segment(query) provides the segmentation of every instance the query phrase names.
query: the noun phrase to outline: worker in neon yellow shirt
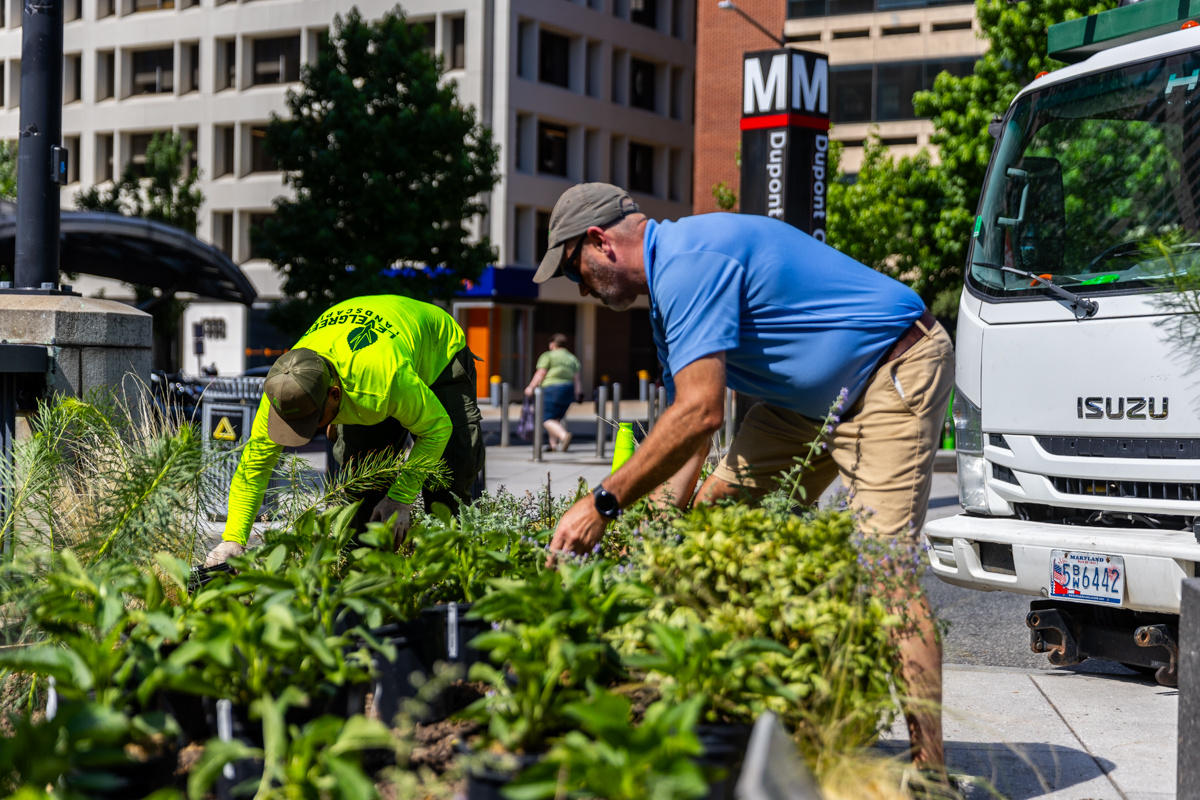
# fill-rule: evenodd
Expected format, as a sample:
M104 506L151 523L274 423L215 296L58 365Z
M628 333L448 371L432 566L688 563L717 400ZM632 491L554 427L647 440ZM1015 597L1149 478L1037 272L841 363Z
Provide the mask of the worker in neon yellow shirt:
M306 444L324 427L334 441L334 459L343 466L357 456L389 449L400 453L410 433L415 439L409 459L444 459L451 474L449 490L423 490L427 507L436 500L457 510L457 498L467 498L484 461L480 413L476 403L476 371L462 330L448 313L430 304L399 296L381 295L346 300L323 313L289 352L275 362L264 383L264 395L231 484L224 538L209 554L205 566L213 566L242 553L271 474L284 447ZM422 488L420 475L408 474L387 489L365 491L356 524L392 521L396 547L404 540L410 524L412 503Z

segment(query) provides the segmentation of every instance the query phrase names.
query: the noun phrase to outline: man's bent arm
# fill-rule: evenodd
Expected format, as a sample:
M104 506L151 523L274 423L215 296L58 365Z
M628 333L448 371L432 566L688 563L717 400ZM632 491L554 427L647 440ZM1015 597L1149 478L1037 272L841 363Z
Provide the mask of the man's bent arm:
M407 462L434 464L441 460L452 431L452 423L442 404L428 387L414 373L397 377L398 391L392 396L396 406L393 415L414 436L414 444L407 457ZM411 504L419 493L426 476L416 471L407 471L402 473L387 493L388 497L398 502Z
M695 474L712 436L723 424L725 385L725 354L720 352L697 359L675 375L676 400L656 422L655 427L638 448L628 462L604 482L605 489L615 495L622 506L627 506L674 477L683 475L683 468L688 465ZM671 490L684 493L689 487L671 485ZM675 503L685 502L689 498L675 497Z
M264 395L257 412L251 434L242 452L230 486L228 502L227 520L222 539L245 545L254 521L262 504L269 480L283 448L270 440L267 434L268 400Z

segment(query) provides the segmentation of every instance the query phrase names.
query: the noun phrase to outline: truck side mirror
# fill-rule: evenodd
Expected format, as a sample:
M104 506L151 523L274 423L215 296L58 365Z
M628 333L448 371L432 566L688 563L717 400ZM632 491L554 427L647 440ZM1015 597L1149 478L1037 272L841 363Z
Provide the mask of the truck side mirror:
M1055 158L1026 156L1019 161L1016 170L1024 173L1024 180L1011 182L1010 193L1019 194L1021 211L1013 226L1014 254L1021 268L1038 273L1056 273L1062 269L1065 244L1065 206L1061 164Z

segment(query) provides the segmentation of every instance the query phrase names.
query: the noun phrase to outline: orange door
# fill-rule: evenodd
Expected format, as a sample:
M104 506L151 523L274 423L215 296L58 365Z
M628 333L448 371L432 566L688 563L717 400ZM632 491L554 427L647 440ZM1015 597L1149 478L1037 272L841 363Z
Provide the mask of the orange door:
M489 398L489 379L492 372L492 342L491 309L483 308L468 308L467 313L467 322L465 332L468 346L472 353L483 361L476 361L477 379L477 398Z

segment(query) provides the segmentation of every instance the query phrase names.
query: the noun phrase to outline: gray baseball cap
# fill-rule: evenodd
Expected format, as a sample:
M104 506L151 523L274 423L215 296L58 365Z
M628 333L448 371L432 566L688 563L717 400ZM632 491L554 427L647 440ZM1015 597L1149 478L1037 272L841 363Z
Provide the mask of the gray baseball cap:
M533 279L537 284L562 274L563 261L565 257L565 243L583 234L592 226L603 226L641 210L625 190L607 183L585 183L575 185L562 194L556 203L551 214L549 226L549 247Z

